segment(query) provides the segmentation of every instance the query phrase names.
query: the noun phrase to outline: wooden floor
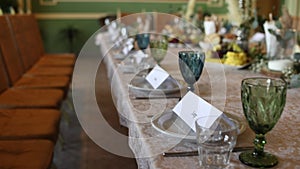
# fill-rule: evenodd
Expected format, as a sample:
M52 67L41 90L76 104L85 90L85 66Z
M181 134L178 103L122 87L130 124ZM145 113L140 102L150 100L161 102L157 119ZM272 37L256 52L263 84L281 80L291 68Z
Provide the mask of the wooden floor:
M69 123L66 122L66 118L62 118L60 130L64 143L62 148L60 142L56 145L54 159L54 164L57 169L118 169L122 168L129 169L136 169L137 167L135 159L122 157L112 154L104 150L93 142L84 132L81 127L78 121L75 113L64 103L63 105L69 117ZM106 71L104 66L100 66L100 67L97 79L101 79L101 85L97 85L96 92L99 98L107 98L97 102L100 108L103 115L109 124L116 130L126 135L128 133L127 128L121 127L118 120L117 111L114 106L111 97L109 82L107 78Z

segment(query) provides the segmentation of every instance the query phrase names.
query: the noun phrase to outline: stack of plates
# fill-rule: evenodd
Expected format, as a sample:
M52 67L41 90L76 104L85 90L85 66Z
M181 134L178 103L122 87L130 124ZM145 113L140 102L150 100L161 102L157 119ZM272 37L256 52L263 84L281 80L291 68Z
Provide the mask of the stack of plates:
M167 95L170 94L179 93L183 86L183 83L177 80L170 76L156 89L154 89L151 85L145 78L147 73L144 74L146 75L137 74L131 81L128 86L129 86L130 91L134 93L132 94L138 95L142 94L148 96L151 92L151 95L155 95L155 93L160 94L160 95L163 94Z

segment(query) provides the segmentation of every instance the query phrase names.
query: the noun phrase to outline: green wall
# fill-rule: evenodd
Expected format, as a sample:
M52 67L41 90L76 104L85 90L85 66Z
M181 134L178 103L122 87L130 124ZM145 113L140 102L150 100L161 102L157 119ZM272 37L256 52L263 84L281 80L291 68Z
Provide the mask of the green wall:
M171 13L178 10L182 5L186 5L187 3L172 2L172 0L168 2L145 2L141 0L141 2L83 2L84 0L81 2L60 2L56 5L50 6L42 6L37 0L33 0L33 4L34 12L42 12L46 13L51 12L101 12L115 13L119 7L122 12L140 12L143 10L150 12L154 11L161 12L166 12ZM203 9L208 10L215 13L223 13L227 11L225 4L223 7L213 7L203 3L196 5L202 5ZM219 1L225 1L221 0Z
M46 19L48 20L39 20L39 23L43 39L46 52L53 53L69 52L73 52L77 53L79 52L81 48L91 35L100 28L99 23L95 20L91 20L89 19L85 20L80 19L76 20L71 19L69 20L50 20ZM77 29L78 29L78 34L74 39L74 47L72 48L67 38L68 34L67 36L64 32L68 27L73 27Z
M32 0L32 12L40 16L41 14L44 15L66 13L78 13L82 14L97 13L116 14L118 8L125 13L132 13L144 11L150 12L154 11L159 12L172 13L177 12L180 7L188 3L177 3L179 2L172 3L172 1L163 3L147 2L147 3L142 1L140 2L105 2L59 2L55 5L48 6L40 4L39 0ZM77 29L79 33L74 42L75 43L73 52L78 53L81 48L91 35L100 28L100 25L97 18L75 19L77 18L52 18L38 17L38 21L41 29L43 39L46 52L52 53L63 52L70 52L70 47L68 42L65 37L66 35L62 34L63 30L71 26ZM208 11L217 14L224 14L227 12L226 3L221 7L210 7L205 4L198 4L198 6L201 5L204 11Z

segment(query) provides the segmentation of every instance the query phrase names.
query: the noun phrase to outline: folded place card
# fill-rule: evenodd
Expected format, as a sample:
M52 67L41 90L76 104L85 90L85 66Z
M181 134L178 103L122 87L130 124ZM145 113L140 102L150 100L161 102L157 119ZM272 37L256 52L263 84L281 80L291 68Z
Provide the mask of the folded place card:
M134 39L132 38L128 38L125 43L125 44L129 45L134 43Z
M123 47L122 52L124 55L128 55L129 52L133 49L134 45L132 44L127 44Z
M133 54L133 55L135 58L136 63L139 64L141 63L144 58L148 57L149 56L140 50L138 50L138 51Z
M197 118L202 117L208 117L203 125L205 127L209 128L214 122L223 112L222 112L212 105L201 98L192 92L190 90L173 109L173 111L195 131L195 122ZM210 118L213 116L215 118Z
M146 79L151 85L154 89L156 89L167 79L169 75L168 72L167 72L159 66L157 64L150 72L146 77Z

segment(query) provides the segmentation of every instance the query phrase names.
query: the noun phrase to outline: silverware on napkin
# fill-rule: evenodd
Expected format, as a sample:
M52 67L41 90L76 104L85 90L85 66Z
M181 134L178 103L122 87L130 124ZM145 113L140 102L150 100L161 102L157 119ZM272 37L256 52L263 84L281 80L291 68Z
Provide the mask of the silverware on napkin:
M146 96L145 97L143 96L135 96L134 99L142 99L140 100L145 99L169 99L167 98L179 99L182 97L180 96L148 96L150 97Z
M164 152L162 155L165 157L177 157L192 156L198 156L198 151L187 151L183 152ZM252 146L248 146L250 147L234 147L232 152L240 152L249 150L253 150L255 148Z

